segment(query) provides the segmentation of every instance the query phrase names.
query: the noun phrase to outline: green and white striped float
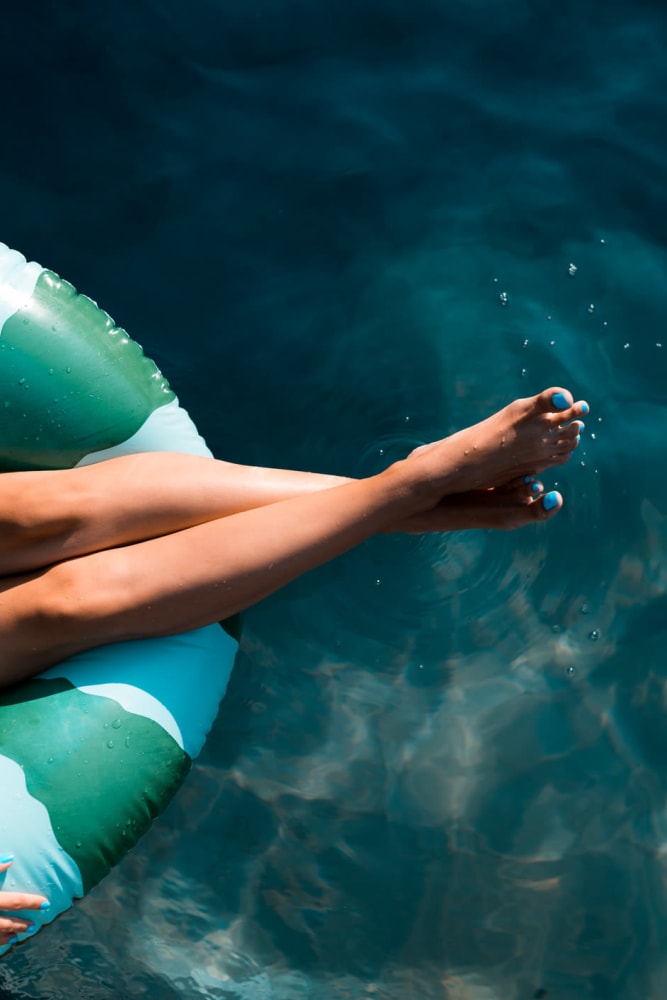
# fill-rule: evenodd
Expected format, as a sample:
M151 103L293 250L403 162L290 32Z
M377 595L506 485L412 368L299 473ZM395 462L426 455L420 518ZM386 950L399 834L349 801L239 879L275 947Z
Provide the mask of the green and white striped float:
M51 921L102 879L139 838L181 785L213 722L233 666L238 642L218 625L173 637L121 643L72 657L29 682L0 693L0 854L13 853L16 861L0 880L0 889L38 892L50 898L50 910L25 914L38 925ZM4 417L0 434L0 472L73 467L128 453L164 450L211 455L155 364L95 303L54 274L0 243L0 409Z

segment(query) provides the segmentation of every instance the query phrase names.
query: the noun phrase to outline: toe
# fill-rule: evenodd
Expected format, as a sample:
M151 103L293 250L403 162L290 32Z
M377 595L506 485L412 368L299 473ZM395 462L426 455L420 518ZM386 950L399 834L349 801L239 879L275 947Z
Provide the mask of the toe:
M587 402L583 401L574 402L572 394L567 390L556 386L546 390L537 397L537 406L540 411L550 415L551 422L555 425L562 425L586 415L590 409Z
M513 503L517 501L523 504L530 503L541 495L544 489L542 482L534 474L528 474L512 480L505 484L490 491L497 498L501 497L506 497Z
M556 515L563 505L562 495L557 491L550 491L533 502L531 508L537 520L546 520Z
M541 394L540 400L545 396L544 402L546 410L552 412L556 411L561 413L570 409L573 405L573 398L570 392L564 388L553 387Z
M581 422L583 421L575 420L567 424L559 427L557 434L558 438L569 439L579 436L585 425Z
M505 492L519 493L528 497L534 496L540 493L543 488L541 482L537 479L535 475L529 474L524 476L513 479L503 486L496 489L494 492L501 490Z
M575 433L574 434L559 436L553 444L553 449L554 453L568 452L571 451L577 447L580 441L580 436Z

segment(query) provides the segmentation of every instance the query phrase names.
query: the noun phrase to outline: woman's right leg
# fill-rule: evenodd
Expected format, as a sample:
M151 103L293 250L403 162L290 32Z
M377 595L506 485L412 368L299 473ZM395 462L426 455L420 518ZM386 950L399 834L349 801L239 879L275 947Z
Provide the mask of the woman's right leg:
M0 629L3 635L2 672L5 684L29 675L71 654L109 642L176 633L219 620L244 609L305 572L350 549L373 534L420 521L420 530L439 530L442 497L474 490L484 481L503 482L549 464L549 460L566 461L574 446L574 439L564 438L547 392L530 400L521 400L473 428L420 449L377 476L237 513L160 537L68 560L40 573L5 579L0 594Z
M71 470L4 474L0 476L0 575L11 575L40 568L72 557L156 537L222 517L337 486L352 481L343 477L285 470L249 467L183 454L153 453L127 456ZM536 399L562 394L561 406L538 415L549 416L549 438L531 473L565 460L574 446L582 423L576 419L583 411L581 404L573 405L562 390L551 390ZM503 481L491 479L485 468L475 485L478 489L501 485ZM408 526L397 525L395 530L410 530Z

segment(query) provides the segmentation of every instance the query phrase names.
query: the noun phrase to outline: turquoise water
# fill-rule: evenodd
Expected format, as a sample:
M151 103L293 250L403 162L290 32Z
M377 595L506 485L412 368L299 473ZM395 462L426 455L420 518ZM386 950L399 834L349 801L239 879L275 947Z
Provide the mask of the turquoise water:
M218 455L240 461L363 475L420 442L476 420L516 396L561 383L592 404L584 445L570 465L544 481L561 489L567 506L554 523L510 535L375 540L247 613L243 651L210 741L184 789L137 849L91 897L0 967L0 996L42 1000L213 997L228 1000L530 1000L661 1000L667 994L665 856L667 843L665 426L667 354L667 142L665 138L667 11L648 0L615 4L412 0L252 3L120 0L106 12L72 1L36 17L26 6L9 14L2 63L6 95L1 176L3 240L62 273L96 298L157 358Z

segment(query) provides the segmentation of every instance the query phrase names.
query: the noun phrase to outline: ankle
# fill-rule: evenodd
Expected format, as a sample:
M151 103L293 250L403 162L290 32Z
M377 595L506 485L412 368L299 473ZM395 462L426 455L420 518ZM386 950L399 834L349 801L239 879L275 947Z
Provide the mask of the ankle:
M409 455L408 458L399 461L388 467L381 475L384 480L385 489L396 498L401 508L400 512L402 516L411 517L433 508L441 500L442 490L442 484L436 483L426 470L425 463L417 462Z

